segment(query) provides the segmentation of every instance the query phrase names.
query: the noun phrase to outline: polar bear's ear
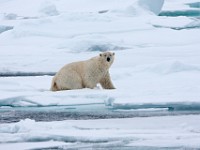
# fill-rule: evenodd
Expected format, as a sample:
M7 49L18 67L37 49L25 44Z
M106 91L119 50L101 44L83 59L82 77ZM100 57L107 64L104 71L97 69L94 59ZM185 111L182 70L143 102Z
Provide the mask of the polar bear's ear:
M103 54L99 54L100 58L102 55Z
M113 57L115 55L114 51L113 53Z

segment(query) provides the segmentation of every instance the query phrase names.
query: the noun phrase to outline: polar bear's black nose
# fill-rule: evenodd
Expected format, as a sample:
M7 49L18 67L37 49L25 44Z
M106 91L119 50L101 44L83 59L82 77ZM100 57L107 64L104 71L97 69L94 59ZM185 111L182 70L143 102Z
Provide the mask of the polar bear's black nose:
M110 58L108 56L107 59L108 63L110 60Z

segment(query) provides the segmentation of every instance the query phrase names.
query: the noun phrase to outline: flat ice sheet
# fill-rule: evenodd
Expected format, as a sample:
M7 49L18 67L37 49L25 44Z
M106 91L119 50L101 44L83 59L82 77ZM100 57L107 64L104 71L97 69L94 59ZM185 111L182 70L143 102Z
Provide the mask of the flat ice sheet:
M158 148L179 148L183 147L188 148L199 148L200 135L199 133L200 129L199 125L200 121L200 115L189 115L187 116L177 116L155 117L134 118L130 119L118 119L96 120L71 120L56 122L36 122L33 120L26 119L21 121L17 123L5 124L0 124L0 149L11 149L15 146L19 146L18 148L24 149L28 148L55 147L66 149L69 148L92 148L90 147L96 148L100 147L103 148L132 147L140 147L144 146ZM50 141L51 144L45 145L45 141ZM26 145L26 148L21 146Z

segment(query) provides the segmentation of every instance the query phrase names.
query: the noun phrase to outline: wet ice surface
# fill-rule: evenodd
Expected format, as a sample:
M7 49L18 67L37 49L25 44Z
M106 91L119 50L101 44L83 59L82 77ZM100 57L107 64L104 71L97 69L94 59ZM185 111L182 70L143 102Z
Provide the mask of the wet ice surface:
M2 72L1 74L0 72L0 77L21 77L28 76L26 77L35 76L40 76L49 75L53 76L57 73L53 72Z
M134 150L132 149L141 150L156 150L154 149L159 150L182 150L185 148L179 147L171 147L173 148L165 147L148 147L146 146L142 147L144 146L137 147L131 146L133 147L129 146L114 146L116 145L112 146L114 145L108 146L103 146L100 144L96 146L94 144L92 147L90 146L87 147L87 146L72 148L58 147L51 147L46 149L59 150L74 150L78 148L79 150L79 148L85 150L89 149L100 149L98 150L104 149L113 150L111 149L122 150ZM38 150L40 149L36 149L34 150ZM192 147L191 150L193 149ZM190 149L189 147L188 149Z
M200 2L196 2L192 3L190 3L186 4L193 8L199 8L200 10ZM199 13L199 15L200 15L200 14Z
M183 115L196 114L200 114L200 108L197 104L197 106L181 106L177 107L177 105L175 108L171 106L165 108L152 106L148 108L148 107L143 106L141 109L140 107L136 108L130 106L126 107L121 107L115 108L106 106L103 104L88 104L90 105L86 105L64 106L59 106L35 107L18 107L10 108L2 107L0 110L0 117L1 115L0 123L4 123L19 122L20 120L28 118L37 121L55 121L70 120L74 119L77 120L100 119L123 118L145 117L162 116L172 116Z
M77 146L70 146L72 147L66 146L60 146L45 148L42 149L46 150L50 150L48 149L55 150L75 150L79 149L86 150L96 149L101 150L131 150L135 149L133 150L156 150L154 149L159 150L183 150L186 148L180 147L161 147L145 146L126 146L121 143L121 145L119 142L119 145L115 143L103 142L98 142L100 143L86 144L80 144L82 143L75 145ZM187 148L187 150L193 150L196 148ZM39 150L42 148L37 149L38 148L34 149L31 150Z
M199 18L200 16L200 10L183 10L181 11L164 11L159 14L161 16L175 17L182 16L191 17L195 17Z
M99 143L98 144L94 144L90 145L90 144L81 145L81 143L79 147L78 145L76 146L69 147L65 146L60 146L54 147L44 148L44 150L50 150L48 149L55 150L75 150L79 149L86 150L90 149L107 150L114 150L112 149L119 150L134 150L132 149L137 150L182 150L186 149L182 147L161 147L145 146L123 146L122 144L120 145L114 144L116 143L112 144L103 143ZM196 148L187 148L189 150L193 150ZM40 150L40 148L38 149L31 149L34 150Z

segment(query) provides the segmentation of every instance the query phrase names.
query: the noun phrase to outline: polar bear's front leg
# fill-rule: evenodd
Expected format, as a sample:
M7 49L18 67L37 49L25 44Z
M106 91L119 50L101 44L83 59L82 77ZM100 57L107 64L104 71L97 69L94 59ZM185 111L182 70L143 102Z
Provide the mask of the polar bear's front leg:
M106 73L106 74L100 81L101 86L105 89L115 89L114 85L112 83L109 72Z

